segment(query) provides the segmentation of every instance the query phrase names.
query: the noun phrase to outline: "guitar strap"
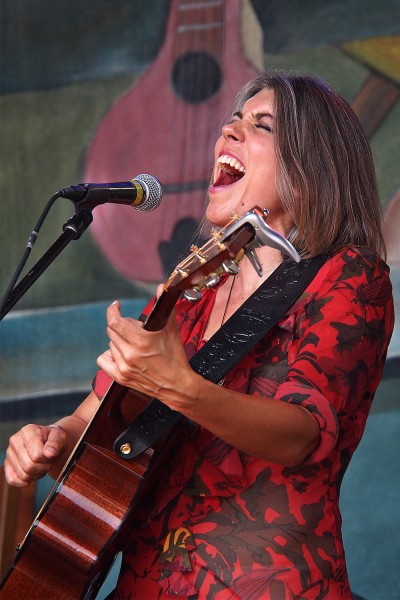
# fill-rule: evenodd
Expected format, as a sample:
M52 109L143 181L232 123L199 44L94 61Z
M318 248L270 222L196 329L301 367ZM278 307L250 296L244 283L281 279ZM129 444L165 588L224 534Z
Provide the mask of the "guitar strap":
M224 377L233 369L268 332L289 309L314 278L327 259L326 255L322 255L296 263L290 259L285 260L242 305L194 356L189 361L193 370L214 383L222 383ZM157 399L153 399L127 430L118 437L114 445L114 450L121 458L130 459L142 453L180 421L183 417L180 413L172 410ZM119 450L123 444L129 444L132 451L128 454L124 454Z

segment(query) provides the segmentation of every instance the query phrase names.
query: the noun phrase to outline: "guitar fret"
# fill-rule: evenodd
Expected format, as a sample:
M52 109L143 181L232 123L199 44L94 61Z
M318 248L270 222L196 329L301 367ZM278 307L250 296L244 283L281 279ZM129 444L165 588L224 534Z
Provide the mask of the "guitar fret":
M204 24L181 25L177 27L177 33L183 33L197 31L203 31L209 29L214 29L221 28L223 25L222 21L212 23Z
M184 3L179 5L178 10L192 10L216 7L216 6L220 6L223 2L223 0L212 0L208 1L189 3Z
M224 31L224 8L225 4L224 0L197 0L191 1L187 0L182 2L175 0L174 4L177 11L177 16L175 28L176 39L175 52L177 56L187 51L207 52L215 56L219 60L221 49L222 32Z

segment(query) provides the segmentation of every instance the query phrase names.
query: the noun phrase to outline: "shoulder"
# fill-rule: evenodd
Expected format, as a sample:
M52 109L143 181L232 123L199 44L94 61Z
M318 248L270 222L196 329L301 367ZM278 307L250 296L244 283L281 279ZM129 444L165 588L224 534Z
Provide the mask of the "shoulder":
M343 247L327 259L305 291L293 306L289 314L303 322L309 319L313 322L325 319L344 320L357 314L360 319L378 319L385 322L388 332L392 326L393 316L393 300L392 287L389 275L389 268L383 260L374 252L367 248L359 247Z
M324 267L332 272L336 272L340 271L342 275L349 276L357 276L364 272L369 277L372 272L376 272L389 275L389 267L381 257L375 252L366 247L356 246L346 246L336 251L327 261Z
M345 295L361 294L366 302L373 299L388 300L392 295L392 289L389 274L389 267L381 257L370 249L363 247L349 247L342 248L329 257L310 285L308 291L320 290L319 292L339 291Z

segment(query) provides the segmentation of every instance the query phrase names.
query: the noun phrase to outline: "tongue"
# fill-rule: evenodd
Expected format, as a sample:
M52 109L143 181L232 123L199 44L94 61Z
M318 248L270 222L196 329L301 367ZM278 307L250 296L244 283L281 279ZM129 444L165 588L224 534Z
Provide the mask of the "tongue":
M221 171L221 172L217 179L212 186L216 187L226 185L230 185L234 183L240 179L244 175L240 174L234 174L232 175L227 173L223 171Z

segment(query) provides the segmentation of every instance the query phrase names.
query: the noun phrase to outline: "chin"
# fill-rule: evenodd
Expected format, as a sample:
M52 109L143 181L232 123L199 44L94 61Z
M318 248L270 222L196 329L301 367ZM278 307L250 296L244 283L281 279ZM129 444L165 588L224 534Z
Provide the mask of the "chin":
M205 215L207 219L211 224L219 227L223 227L231 220L232 216L232 210L223 210L221 206L212 205L212 203L210 203L206 211Z

